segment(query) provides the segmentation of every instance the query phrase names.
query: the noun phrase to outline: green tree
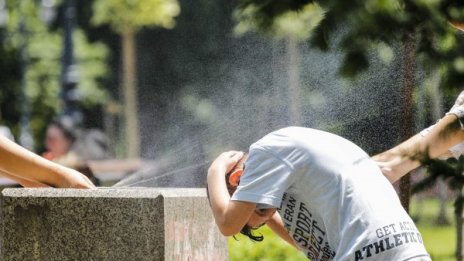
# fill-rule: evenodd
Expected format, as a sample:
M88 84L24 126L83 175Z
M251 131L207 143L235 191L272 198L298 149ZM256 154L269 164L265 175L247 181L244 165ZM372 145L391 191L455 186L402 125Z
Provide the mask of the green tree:
M268 27L264 28L261 26L259 18L256 14L260 10L257 6L253 4L240 9L235 10L234 17L237 22L235 29L236 35L242 35L248 32L258 32L263 31L268 35L276 39L285 41L287 54L287 68L288 82L287 87L288 104L290 104L290 122L295 125L302 125L300 99L301 95L300 86L300 63L299 58L301 55L298 48L299 43L308 39L313 31L319 24L323 18L324 12L322 8L317 4L312 4L307 4L298 12L292 12L290 11L283 13L275 18Z
M113 30L121 35L122 39L122 57L123 69L122 84L124 103L124 110L126 145L128 157L139 157L140 140L138 131L139 127L137 108L136 73L136 59L135 36L138 30L144 27L158 26L169 29L174 27L175 23L174 18L180 13L180 8L176 0L148 0L144 1L140 0L136 1L114 0L96 0L93 5L94 16L91 21L96 25L101 25L106 24L110 25Z
M62 35L61 28L50 30L47 26L39 17L37 1L29 0L23 0L19 4L14 1L7 2L9 17L8 23L3 31L3 43L0 47L8 62L4 65L18 68L22 58L25 66L24 72L26 91L26 100L29 105L31 117L30 123L36 149L41 150L45 129L49 121L60 111L61 107L59 96L60 90L60 77L62 49ZM74 35L76 57L80 79L78 87L82 98L82 104L85 108L90 109L97 105L102 104L107 100L107 93L101 82L107 74L106 62L108 55L108 51L105 45L97 42L91 44L83 31L77 30ZM4 75L7 83L1 86L2 92L11 92L20 97L20 72L10 75ZM10 104L17 108L18 97L0 96L0 104ZM17 135L17 120L9 122ZM21 113L19 109L15 111L8 111L14 115ZM20 57L21 44L24 48L24 55ZM25 27L22 33L19 27L22 22ZM2 114L7 117L6 112Z

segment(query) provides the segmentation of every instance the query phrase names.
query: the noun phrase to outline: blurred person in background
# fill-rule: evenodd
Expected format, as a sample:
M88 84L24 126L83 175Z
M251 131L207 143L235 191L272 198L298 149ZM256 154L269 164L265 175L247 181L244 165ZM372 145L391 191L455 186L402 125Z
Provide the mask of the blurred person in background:
M70 117L63 116L56 119L49 124L46 133L45 144L47 151L43 153L43 157L54 162L70 168L72 168L84 174L97 185L99 185L99 181L94 175L86 161L102 159L107 157L107 142L104 135L96 135L100 132L94 130L86 131L81 130L77 125Z
M63 118L57 119L53 121L48 125L46 133L45 144L47 151L43 153L43 157L47 159L66 166L71 167L76 167L80 164L80 160L77 154L71 150L77 136L77 130L75 124L70 118L64 117Z

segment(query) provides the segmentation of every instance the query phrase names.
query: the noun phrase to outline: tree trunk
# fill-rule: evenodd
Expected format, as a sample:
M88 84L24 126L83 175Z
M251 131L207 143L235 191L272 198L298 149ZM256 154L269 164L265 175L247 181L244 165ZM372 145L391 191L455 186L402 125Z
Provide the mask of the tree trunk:
M25 148L32 151L34 148L34 140L31 133L30 124L30 112L29 101L27 98L27 80L26 76L28 68L29 61L28 48L27 44L28 40L28 31L26 28L26 21L24 16L20 16L19 28L20 42L20 72L21 76L20 85L21 89L20 102L21 105L20 128L19 144ZM24 12L25 3L18 0L17 5L18 10L22 13Z
M414 80L414 37L413 33L406 33L403 42L404 47L403 60L403 82L402 105L401 135L401 139L405 140L409 138L413 135L412 99L412 95ZM409 173L400 179L400 199L402 204L406 211L410 212L409 211L411 184L410 174Z
M133 31L127 31L122 34L122 47L123 55L122 53L123 71L123 89L125 133L125 141L127 152L127 157L132 158L139 157L140 144L139 133L139 126L137 106L136 74L135 35Z
M301 109L301 104L300 97L301 99L299 84L300 79L299 62L299 52L297 43L295 39L288 38L286 43L287 43L288 70L288 95L290 110L290 123L297 126L302 124Z
M443 116L442 103L442 97L440 91L439 92L440 76L438 70L435 71L432 76L432 82L430 95L432 103L432 115L433 119L439 119ZM447 191L447 187L445 183L442 179L437 179L437 188L439 196L440 204L440 208L439 213L435 222L439 225L444 225L449 224L448 217L447 219L446 212Z
M463 237L464 233L463 228L464 230L463 221L464 223L463 210L463 202L462 197L464 197L464 190L462 186L462 184L460 188L460 193L455 203L456 217L456 234L457 238L456 253L456 260L459 261L463 261L464 259L464 242Z

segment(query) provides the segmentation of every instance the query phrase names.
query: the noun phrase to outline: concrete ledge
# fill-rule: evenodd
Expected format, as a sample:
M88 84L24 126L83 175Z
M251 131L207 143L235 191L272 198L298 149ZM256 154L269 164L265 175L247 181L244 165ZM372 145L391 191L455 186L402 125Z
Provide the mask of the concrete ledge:
M227 241L217 230L207 201L204 189L142 188L107 188L91 190L63 189L5 189L2 193L1 220L3 227L1 241L1 260L215 260L228 260Z

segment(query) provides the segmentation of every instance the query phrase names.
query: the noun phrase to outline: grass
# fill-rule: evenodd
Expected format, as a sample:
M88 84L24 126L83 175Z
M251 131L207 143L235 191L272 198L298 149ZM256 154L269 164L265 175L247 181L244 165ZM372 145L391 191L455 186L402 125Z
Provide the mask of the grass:
M417 226L423 237L426 248L434 261L455 261L456 239L456 231L454 225L454 217L452 203L449 201L446 207L448 220L452 223L449 225L438 226L435 222L439 211L439 201L435 199L426 199L421 203L416 200L414 200L410 210L411 215L416 221Z
M427 199L420 201L413 199L410 213L416 221L416 224L421 232L427 249L429 253L434 261L454 261L455 245L456 245L455 236L455 229L453 224L442 226L435 225L435 220L439 210L439 202L435 199ZM273 234L266 226L257 231L264 235L264 241L257 243L251 242L248 238L238 235L236 241L232 236L229 240L229 255L231 261L270 261L285 260L292 261L307 260L304 255ZM447 203L447 216L450 221L454 219L452 203Z
M247 238L241 235L236 235L237 241L233 238L229 238L229 256L231 261L266 261L283 260L290 261L307 260L304 254L300 252L278 237L274 235L270 229L265 226L255 232L263 234L264 238L264 242L252 242Z

